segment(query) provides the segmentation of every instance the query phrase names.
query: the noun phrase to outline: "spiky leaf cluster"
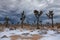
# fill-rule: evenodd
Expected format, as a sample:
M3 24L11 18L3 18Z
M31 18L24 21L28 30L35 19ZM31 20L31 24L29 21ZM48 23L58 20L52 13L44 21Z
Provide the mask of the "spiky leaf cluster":
M54 14L53 15L53 11L49 11L48 15L47 13L46 15L47 15L49 19L53 19L52 18Z
M25 15L23 10L23 14L22 12L20 20L23 20L24 21L26 16Z
M36 17L40 17L43 13L43 11L40 11L40 12L36 10L34 10L34 13Z

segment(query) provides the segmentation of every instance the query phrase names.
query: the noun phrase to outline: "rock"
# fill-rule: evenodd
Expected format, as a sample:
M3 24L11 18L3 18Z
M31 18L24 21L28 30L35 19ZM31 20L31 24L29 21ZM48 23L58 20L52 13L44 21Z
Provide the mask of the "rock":
M14 28L10 28L10 30L14 30Z
M31 32L33 32L32 30Z
M60 34L60 31L57 31L57 34Z
M0 38L9 38L5 35Z
M46 30L42 30L38 33L41 34L47 34L47 31Z
M24 33L21 35L29 35L29 33Z

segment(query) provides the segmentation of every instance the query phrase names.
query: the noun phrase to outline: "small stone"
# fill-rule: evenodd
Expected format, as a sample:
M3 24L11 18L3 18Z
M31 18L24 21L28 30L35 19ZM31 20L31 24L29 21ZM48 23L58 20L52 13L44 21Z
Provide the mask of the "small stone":
M5 35L0 38L9 38Z
M24 33L21 35L29 35L29 33Z

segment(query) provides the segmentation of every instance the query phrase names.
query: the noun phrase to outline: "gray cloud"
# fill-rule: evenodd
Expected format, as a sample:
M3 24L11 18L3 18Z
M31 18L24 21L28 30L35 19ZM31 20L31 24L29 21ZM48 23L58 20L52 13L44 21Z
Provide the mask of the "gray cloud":
M0 0L0 17L3 17L7 15L10 17L15 18L16 17L17 19L20 18L16 15L19 14L24 10L26 14L27 15L32 15L33 13L34 8L35 9L39 10L43 10L45 13L49 11L49 10L53 10L55 14L55 16L59 16L60 14L60 0L56 1L58 0ZM57 22L60 18L57 18L56 20ZM45 19L47 20L43 22L45 22L49 20ZM32 16L30 16L30 17L31 17ZM55 20L55 19L54 18L54 20Z

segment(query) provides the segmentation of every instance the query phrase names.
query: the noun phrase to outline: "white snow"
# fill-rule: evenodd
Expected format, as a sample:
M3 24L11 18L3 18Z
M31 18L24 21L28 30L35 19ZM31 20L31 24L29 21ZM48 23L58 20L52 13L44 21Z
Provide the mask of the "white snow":
M38 30L35 30L32 32L29 33L33 35L34 34L39 34Z
M44 37L41 39L39 40L60 40L60 35L55 34L57 35L53 36L48 36Z
M1 38L0 40L12 40L9 38Z
M1 40L10 40L9 36L16 35L21 35L25 33L25 34L28 33L27 37L28 36L32 36L34 34L38 34L43 36L44 37L40 40L59 40L60 38L60 34L56 34L56 31L50 30L32 30L32 32L28 30L23 29L25 30L22 29L22 31L18 29L14 30L10 30L7 28L3 31L5 32L0 32L0 39ZM1 38L2 37L4 36L5 35L9 38ZM43 33L48 32L45 34Z
M57 31L49 30L48 29L47 34L55 34L56 32Z

